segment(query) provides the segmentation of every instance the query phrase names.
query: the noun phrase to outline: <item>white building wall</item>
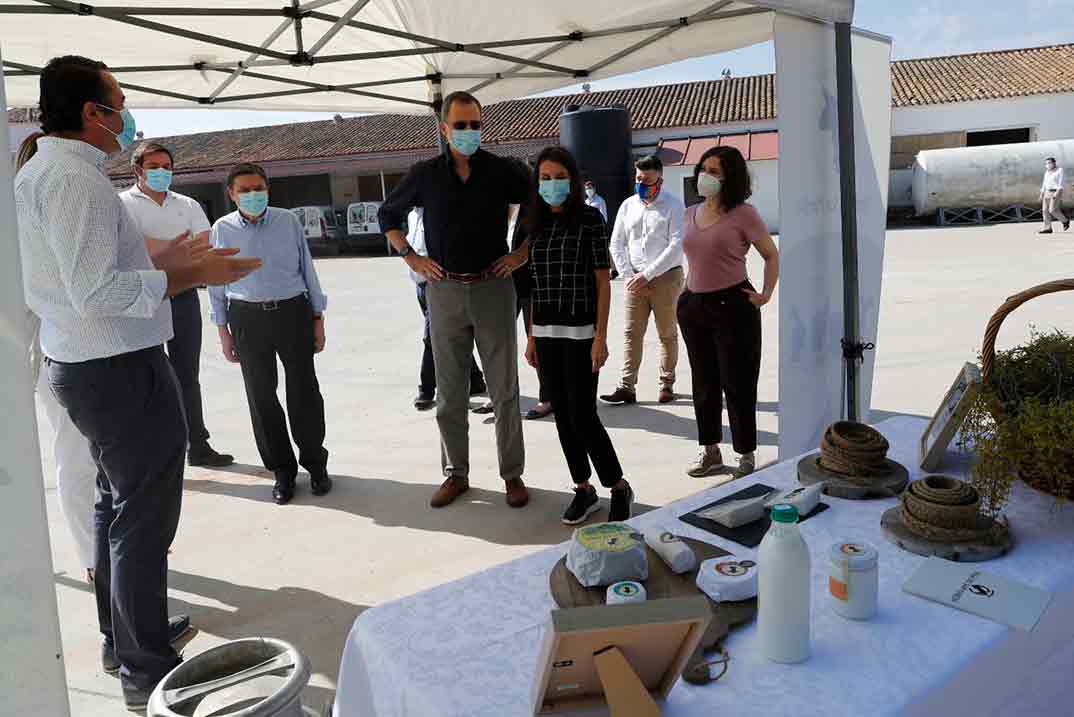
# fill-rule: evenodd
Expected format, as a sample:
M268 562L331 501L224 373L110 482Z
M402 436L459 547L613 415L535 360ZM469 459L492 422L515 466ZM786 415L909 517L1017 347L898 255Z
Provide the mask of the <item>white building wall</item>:
M1074 138L1074 92L992 100L897 108L893 109L893 136L940 133L966 130L972 131L1029 127L1035 129L1034 140L1039 141Z

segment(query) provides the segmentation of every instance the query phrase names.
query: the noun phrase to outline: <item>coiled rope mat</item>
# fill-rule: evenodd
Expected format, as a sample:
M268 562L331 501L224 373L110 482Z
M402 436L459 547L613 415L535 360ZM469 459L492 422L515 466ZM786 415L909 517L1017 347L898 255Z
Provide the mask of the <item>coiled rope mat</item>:
M900 498L900 506L889 510L882 516L881 527L886 537L900 547L916 554L935 555L951 560L967 562L991 559L1007 552L1011 546L1011 536L1005 521L993 519L980 513L980 500L977 490L969 483L952 477L933 475L911 483Z
M819 452L805 456L798 464L798 474L801 484L808 485L824 482L826 494L836 497L854 499L894 497L899 495L909 482L909 473L905 467L887 458L890 443L878 431L864 424L842 421L833 424L824 432Z

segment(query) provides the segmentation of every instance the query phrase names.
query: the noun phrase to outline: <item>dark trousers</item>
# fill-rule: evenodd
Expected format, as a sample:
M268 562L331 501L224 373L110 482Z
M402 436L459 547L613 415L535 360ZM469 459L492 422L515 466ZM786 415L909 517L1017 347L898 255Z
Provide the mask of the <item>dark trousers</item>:
M180 513L187 434L176 376L161 346L108 358L70 364L48 361L49 382L56 397L88 442L98 469L95 514L96 551L94 584L100 628L105 640L113 644L124 686L143 689L154 685L179 662L169 643L167 599L167 552L176 533Z
M518 298L517 313L522 317L528 338L531 332L530 318L531 306L531 298L527 296ZM552 403L546 390L540 365L537 370L538 384L538 400L542 403Z
M699 293L684 292L678 301L677 317L687 349L692 372L694 408L698 427L698 443L705 446L718 444L722 439L723 396L726 398L734 450L740 454L754 452L757 444L756 409L761 353L761 323L760 310L750 302L742 288L753 288L747 281L739 285L715 292Z
M167 343L167 352L179 383L188 426L188 439L191 450L195 451L207 449L210 435L205 425L199 376L202 345L202 318L200 302L197 290L193 289L171 298L174 338Z
M610 438L598 415L597 408L597 391L599 372L592 372L592 340L536 338L537 355L548 397L555 408L555 420L560 443L573 480L576 484L588 481L591 476L590 461L596 470L600 483L609 488L617 484L624 475Z
M313 313L309 300L304 295L276 303L274 310L267 310L260 305L233 300L229 303L228 320L239 356L256 443L264 466L282 480L294 480L299 464L312 473L325 468L329 454L324 447L325 429L324 403L315 372ZM285 374L287 413L286 417L277 397L278 378L277 356L283 365ZM299 449L297 464L287 427L287 416L290 420L291 435Z
M424 317L423 346L423 352L420 371L420 381L419 390L423 395L431 397L435 395L436 387L436 376L431 337L431 324L426 296L426 283L416 284L417 301ZM475 357L471 360L470 377L471 384L484 382L484 377Z

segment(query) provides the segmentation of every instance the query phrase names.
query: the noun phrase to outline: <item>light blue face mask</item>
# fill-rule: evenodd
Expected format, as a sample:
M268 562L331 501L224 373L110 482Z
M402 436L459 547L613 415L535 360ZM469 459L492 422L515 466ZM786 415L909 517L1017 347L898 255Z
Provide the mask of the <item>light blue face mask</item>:
M146 185L153 191L162 193L168 191L172 182L173 175L172 171L164 168L149 169L145 171L146 179Z
M238 197L238 207L247 215L253 217L259 217L266 209L268 205L268 191L255 191L241 194Z
M109 106L98 103L99 106L119 113L123 121L123 130L118 134L102 124L97 124L103 128L114 136L119 144L121 150L125 151L134 144L136 137L137 127L135 119L131 113L125 108L121 111L115 109Z
M471 130L467 129L461 130L456 129L452 131L451 144L457 151L466 156L471 156L479 149L481 142L481 130Z
M559 207L565 202L570 193L571 182L570 179L541 179L539 182L539 194L546 203L553 207Z

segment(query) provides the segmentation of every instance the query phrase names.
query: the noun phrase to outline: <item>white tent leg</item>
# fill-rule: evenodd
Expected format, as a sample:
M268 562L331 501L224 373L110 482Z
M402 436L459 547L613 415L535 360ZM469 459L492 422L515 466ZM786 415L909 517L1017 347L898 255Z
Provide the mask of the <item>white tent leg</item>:
M70 714L60 633L33 393L33 387L27 349L26 316L13 196L13 168L6 152L10 142L4 83L0 78L0 147L4 153L0 160L0 406L4 407L0 444L0 556L0 667L0 715L46 715L64 717Z
M777 13L774 21L780 142L780 239L781 261L779 336L779 455L781 459L816 449L825 427L844 416L842 339L843 335L843 269L835 34L833 26ZM890 109L882 107L883 93L868 88L890 83L888 64L880 58L891 51L886 38L854 37L855 142L856 165L860 332L866 342L876 338L885 230L886 186L879 186L876 171L888 161ZM874 352L867 352L859 375L861 417L868 418Z

